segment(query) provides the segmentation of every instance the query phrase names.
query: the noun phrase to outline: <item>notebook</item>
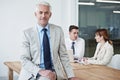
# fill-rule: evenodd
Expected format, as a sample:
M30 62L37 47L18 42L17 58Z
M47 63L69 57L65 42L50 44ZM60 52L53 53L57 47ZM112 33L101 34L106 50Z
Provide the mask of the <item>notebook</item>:
M70 62L74 62L73 50L67 50L67 51L69 58Z

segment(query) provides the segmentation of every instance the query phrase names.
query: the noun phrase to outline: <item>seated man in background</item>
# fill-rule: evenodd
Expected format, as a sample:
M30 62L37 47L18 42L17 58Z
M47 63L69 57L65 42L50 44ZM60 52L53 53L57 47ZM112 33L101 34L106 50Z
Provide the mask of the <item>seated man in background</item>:
M72 24L69 28L69 38L66 38L65 41L66 46L67 50L73 50L73 53L74 59L82 58L84 56L85 46L85 40L82 38L78 37L79 29L77 26L73 25Z

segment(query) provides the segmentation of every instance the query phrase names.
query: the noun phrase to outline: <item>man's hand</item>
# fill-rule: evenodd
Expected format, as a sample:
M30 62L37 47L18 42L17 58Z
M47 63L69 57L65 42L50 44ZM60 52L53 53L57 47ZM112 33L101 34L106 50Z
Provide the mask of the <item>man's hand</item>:
M50 79L51 80L56 80L56 73L51 71L52 70L40 70L39 73L40 75Z
M51 73L50 71L48 75L50 80L56 80L56 73L51 71Z

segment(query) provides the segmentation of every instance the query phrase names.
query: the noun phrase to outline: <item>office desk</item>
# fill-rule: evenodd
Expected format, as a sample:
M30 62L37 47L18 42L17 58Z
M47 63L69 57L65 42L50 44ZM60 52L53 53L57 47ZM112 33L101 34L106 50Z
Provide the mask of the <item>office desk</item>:
M84 65L77 63L72 63L70 64L74 67L73 68L75 75L76 76L83 79L84 80L120 80L120 70L114 69L106 66L98 65Z
M78 77L84 80L120 80L120 70L117 70L106 66L94 65L82 65L78 63L71 63L71 64L73 67L74 72L76 77ZM16 62L5 62L4 64L8 67L9 71L8 75L9 73L9 80L13 80L13 71L17 72L19 75L21 68L21 63L18 61L14 61Z
M13 80L13 71L17 72L19 75L21 68L21 63L19 61L16 61L12 62L4 62L4 63L8 68L9 71L8 72L9 80Z

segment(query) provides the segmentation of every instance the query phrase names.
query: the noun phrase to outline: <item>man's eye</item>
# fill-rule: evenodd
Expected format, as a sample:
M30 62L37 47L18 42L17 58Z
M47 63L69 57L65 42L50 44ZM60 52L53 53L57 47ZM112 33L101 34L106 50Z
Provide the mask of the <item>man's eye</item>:
M39 14L42 14L44 12L39 12Z
M49 12L45 12L45 14L49 14Z

